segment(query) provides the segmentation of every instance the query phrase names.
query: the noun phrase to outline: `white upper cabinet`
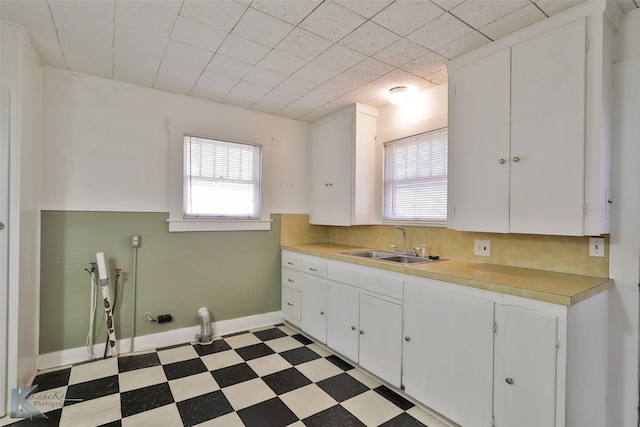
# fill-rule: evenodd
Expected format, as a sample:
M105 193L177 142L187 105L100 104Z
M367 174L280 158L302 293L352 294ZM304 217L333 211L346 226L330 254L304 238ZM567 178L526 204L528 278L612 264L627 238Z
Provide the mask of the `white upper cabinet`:
M449 142L455 130L455 153L450 153L456 175L454 199L456 228L463 230L482 230L498 232L509 232L510 106L510 50L503 50L462 67L456 71L455 114L456 122L461 125L449 129Z
M311 169L310 224L345 226L374 223L375 214L375 140L377 120L377 109L359 104L355 104L312 124L310 128L311 156L310 161Z
M605 18L604 2L577 7L455 59L449 64L449 136L450 158L448 227L456 230L561 235L597 235L609 232L608 208L609 189L607 105L611 82L608 69L611 63L608 43L613 33L611 21Z
M583 235L584 225L585 107L586 19L581 19L516 45L512 48L511 75L511 152L510 231L517 233Z

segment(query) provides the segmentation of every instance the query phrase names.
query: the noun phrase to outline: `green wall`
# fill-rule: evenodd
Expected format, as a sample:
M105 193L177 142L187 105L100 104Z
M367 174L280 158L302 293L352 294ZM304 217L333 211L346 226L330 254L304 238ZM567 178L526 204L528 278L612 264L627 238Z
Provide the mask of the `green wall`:
M85 270L98 252L104 252L110 274L111 296L113 301L114 268L122 268L115 317L117 338L130 337L134 251L131 247L131 234L141 235L141 245L137 253L137 278L135 335L140 336L199 324L196 313L198 307L205 306L211 310L215 321L231 319L280 310L280 215L273 215L271 231L205 232L168 233L167 213L42 211L42 226L40 328L40 354L85 346L89 324L90 278ZM154 324L143 320L145 311L156 315L170 313L175 321L165 324ZM106 338L103 307L98 305L96 342L103 342Z

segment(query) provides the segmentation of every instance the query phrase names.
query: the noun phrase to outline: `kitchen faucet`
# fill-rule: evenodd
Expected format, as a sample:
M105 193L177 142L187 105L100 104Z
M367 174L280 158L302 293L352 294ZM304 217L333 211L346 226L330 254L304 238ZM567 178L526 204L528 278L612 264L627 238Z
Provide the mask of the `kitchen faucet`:
M407 251L407 239L405 229L399 226L395 226L395 228L402 231L403 235L403 243L404 247L403 252L405 254L409 253ZM397 246L396 249L397 251Z

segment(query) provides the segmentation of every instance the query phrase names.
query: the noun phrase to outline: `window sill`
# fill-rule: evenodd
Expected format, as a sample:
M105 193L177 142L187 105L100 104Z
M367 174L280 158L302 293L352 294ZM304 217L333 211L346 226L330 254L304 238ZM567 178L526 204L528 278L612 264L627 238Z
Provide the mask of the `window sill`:
M182 219L176 220L172 219L168 219L169 227L169 232L183 232L206 231L270 231L272 220L219 220L197 219Z

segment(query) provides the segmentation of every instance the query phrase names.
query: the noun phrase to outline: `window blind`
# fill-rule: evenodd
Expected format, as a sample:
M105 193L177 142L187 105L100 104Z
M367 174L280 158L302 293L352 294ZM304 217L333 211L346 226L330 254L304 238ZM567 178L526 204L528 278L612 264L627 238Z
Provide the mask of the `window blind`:
M391 142L385 144L384 212L382 217L386 220L443 222L447 220L447 169L448 135L447 129L443 129Z
M202 217L232 219L260 219L261 152L261 146L192 136L184 136L184 217Z

